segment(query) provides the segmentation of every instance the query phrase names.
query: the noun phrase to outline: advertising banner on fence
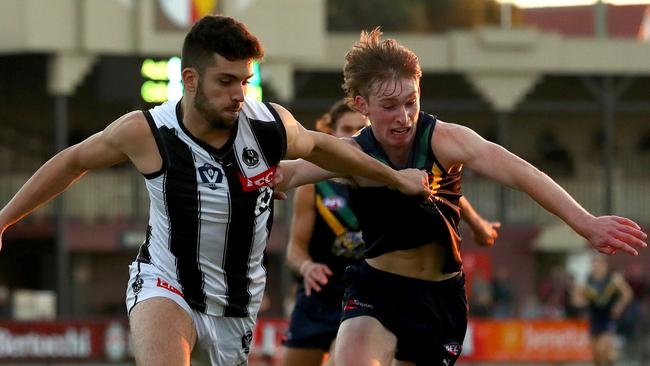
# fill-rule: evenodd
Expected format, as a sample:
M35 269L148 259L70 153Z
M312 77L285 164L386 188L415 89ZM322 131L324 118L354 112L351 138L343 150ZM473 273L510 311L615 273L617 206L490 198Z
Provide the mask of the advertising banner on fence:
M129 343L128 327L125 320L85 320L83 321L48 321L38 322L0 321L0 364L13 361L30 362L46 361L50 364L76 362L116 362L132 359ZM587 322L581 321L552 320L475 320L470 322L459 362L520 363L587 362L591 359ZM289 323L285 318L259 318L251 346L250 365L279 365L282 357L281 341Z
M129 344L127 326L125 321L98 320L94 321L52 321L34 322L0 321L0 363L11 361L33 361L64 362L92 361L96 362L107 361L120 361L129 357Z
M460 361L503 362L586 362L591 360L591 355L587 322L581 321L555 320L537 320L533 321L523 320L478 320L470 322Z

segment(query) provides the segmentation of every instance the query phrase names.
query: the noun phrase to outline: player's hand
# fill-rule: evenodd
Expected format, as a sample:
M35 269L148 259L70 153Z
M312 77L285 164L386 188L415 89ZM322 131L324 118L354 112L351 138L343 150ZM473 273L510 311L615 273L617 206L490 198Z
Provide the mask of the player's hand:
M647 234L642 231L638 224L631 220L623 217L615 216L602 216L596 217L586 225L585 239L588 239L592 247L602 253L609 254L613 254L620 250L634 256L638 255L637 249L642 249L647 247Z
M498 236L498 230L501 226L501 222L493 222L482 219L479 219L478 227L473 227L473 235L476 242L481 246L489 248L493 246Z
M400 182L397 188L402 193L409 195L419 195L428 198L431 192L429 186L427 173L418 169L410 168L408 169L404 169L397 172Z
M321 286L328 284L328 276L331 276L333 273L327 265L309 260L302 265L300 269L300 272L303 277L304 286L306 295L310 297L312 290L319 292L322 290Z
M280 185L284 180L285 176L284 172L286 168L283 168L283 164L281 162L277 167L274 175L270 185L273 189L272 198L278 200L287 200L287 195L285 192L278 190Z

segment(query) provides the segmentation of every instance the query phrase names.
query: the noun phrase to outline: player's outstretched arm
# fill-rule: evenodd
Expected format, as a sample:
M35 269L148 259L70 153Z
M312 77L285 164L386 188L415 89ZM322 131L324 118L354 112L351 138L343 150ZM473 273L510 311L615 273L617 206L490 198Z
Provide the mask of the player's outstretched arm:
M357 148L348 143L327 134L304 129L287 110L280 106L274 105L282 119L287 133L287 159L303 158L329 171L338 173L344 176L358 176L368 178L378 182L381 182L406 194L428 196L429 190L425 173L412 169L396 171L374 159Z
M137 147L128 142L132 140L137 141L139 135L143 132L142 126L138 126L137 117L133 114L127 114L114 122L104 130L93 135L79 144L69 147L55 155L35 172L0 212L0 248L1 246L1 235L7 228L64 191L89 170L102 168L117 164L127 159L127 154L137 153ZM145 120L144 127L148 128Z
M549 177L527 162L498 145L485 140L469 128L457 125L440 122L432 138L432 146L436 146L436 154L447 164L463 163L479 173L513 188L525 192L544 208L564 221L576 232L587 239L593 248L603 253L610 254L620 250L632 255L638 255L637 249L645 248L647 236L634 221L618 216L605 216L595 217L578 204L567 192Z

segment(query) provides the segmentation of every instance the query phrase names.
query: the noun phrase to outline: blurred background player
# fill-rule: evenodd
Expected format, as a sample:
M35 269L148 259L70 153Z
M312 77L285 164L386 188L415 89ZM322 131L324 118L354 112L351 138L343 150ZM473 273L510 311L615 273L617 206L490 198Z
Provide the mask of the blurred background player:
M325 361L326 365L333 365L333 348L341 317L341 303L345 287L343 281L344 270L348 265L360 263L363 257L364 245L356 216L349 206L349 184L329 180L296 188L291 235L287 250L287 260L290 266L301 278L296 295L296 299L284 345L283 366L319 366ZM350 107L343 99L333 105L328 112L318 119L316 126L318 130L338 137L349 138L371 123L368 118ZM498 223L488 222L478 215L465 198L460 200L462 217L470 226L476 240L481 246L491 247L497 236Z
M619 319L632 299L633 295L631 287L620 273L609 270L608 258L602 255L594 255L591 262L591 270L585 285L577 286L576 302L580 305L586 305L588 310L589 330L591 337L594 365L599 366L613 365L617 358L618 349L616 339L617 324Z

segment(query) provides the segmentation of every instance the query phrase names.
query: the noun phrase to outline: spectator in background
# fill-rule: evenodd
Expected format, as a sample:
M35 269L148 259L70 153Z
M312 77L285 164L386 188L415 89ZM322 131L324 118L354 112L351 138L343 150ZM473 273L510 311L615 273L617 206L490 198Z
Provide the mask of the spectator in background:
M525 298L521 308L520 313L520 317L527 319L538 319L542 317L542 313L539 301L536 295L530 294Z
M564 314L567 319L575 319L579 318L582 314L581 308L578 306L576 306L575 295L575 289L577 285L574 274L568 273L567 272L566 277L567 282L566 284L564 294Z
M499 267L496 272L492 284L493 317L498 318L507 318L513 316L513 286L510 279L510 274L508 269L504 267Z
M613 365L617 357L617 352L615 340L615 333L618 320L633 297L632 290L621 274L611 271L608 265L607 257L600 255L595 255L592 260L590 273L585 286L576 287L578 305L586 305L589 313L589 328L592 340L593 362L595 366L602 366Z
M542 277L538 289L538 295L541 305L541 310L544 318L556 319L564 317L566 286L566 278L564 269L558 266L554 266L549 272L545 273L545 277Z
M471 287L471 293L469 297L470 303L470 312L472 316L479 317L490 317L493 313L493 305L492 290L489 282L483 272L477 271L472 278Z

